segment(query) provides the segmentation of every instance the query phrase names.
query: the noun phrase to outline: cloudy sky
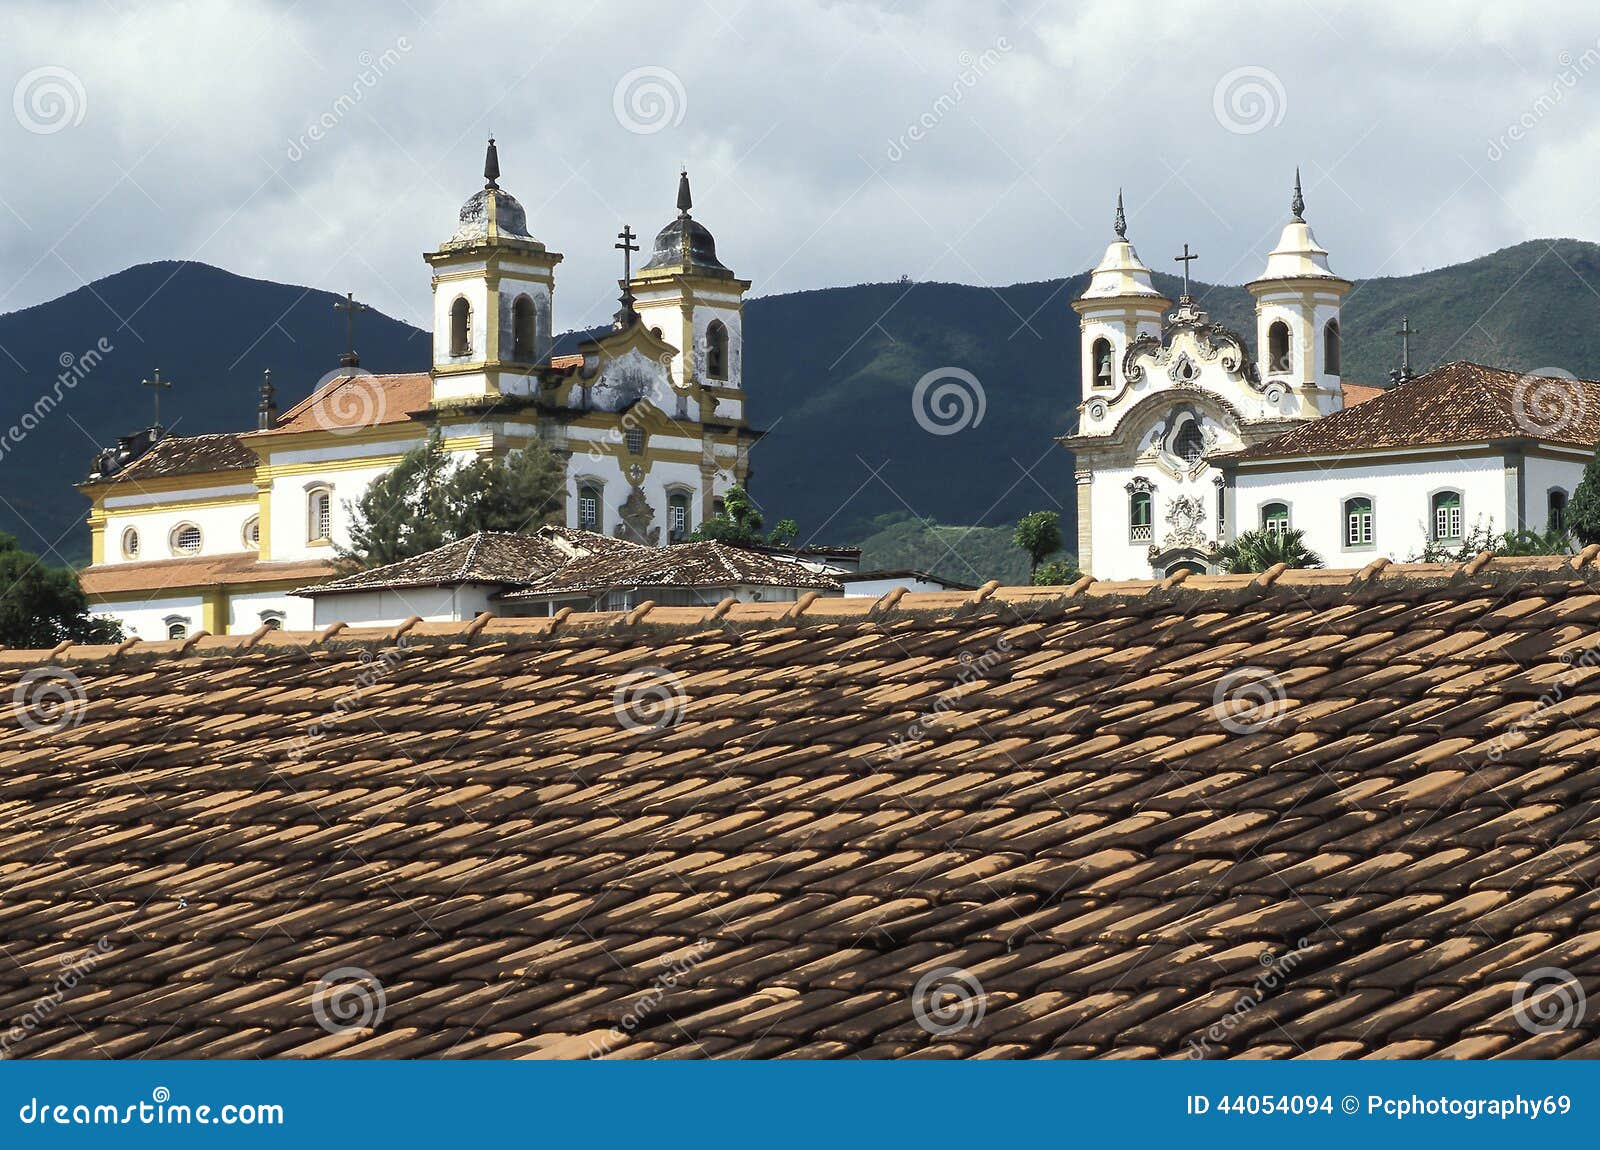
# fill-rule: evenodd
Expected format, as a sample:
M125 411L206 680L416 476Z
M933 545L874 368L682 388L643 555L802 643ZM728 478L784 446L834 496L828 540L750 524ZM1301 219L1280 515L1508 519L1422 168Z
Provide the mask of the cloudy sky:
M1236 284L1255 274L1285 217L1294 165L1304 168L1309 217L1344 275L1402 274L1459 261L1532 237L1600 238L1600 17L1592 3L1508 4L1164 4L1140 17L1131 3L685 0L673 3L422 0L376 3L8 3L0 76L13 101L0 129L0 312L36 304L135 263L180 257L245 274L355 293L391 314L420 323L429 300L423 252L449 235L459 204L479 186L485 135L500 139L504 185L526 205L534 234L567 258L558 270L557 325L578 326L610 315L618 270L611 238L624 221L649 237L672 216L677 167L691 168L698 216L717 234L721 256L763 294L898 277L999 284L1065 275L1092 265L1107 240L1116 187L1126 188L1131 238L1159 269L1186 240L1201 253L1197 277Z

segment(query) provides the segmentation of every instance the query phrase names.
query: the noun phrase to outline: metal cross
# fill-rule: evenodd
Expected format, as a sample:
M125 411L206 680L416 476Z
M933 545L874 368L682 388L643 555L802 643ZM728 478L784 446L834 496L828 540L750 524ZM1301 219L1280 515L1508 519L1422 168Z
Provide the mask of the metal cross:
M172 386L171 380L162 380L160 371L158 367L154 372L152 377L141 381L142 385L153 389L154 407L154 419L153 426L157 428L161 427L159 410L160 402L160 394L162 390L170 390Z
M631 254L640 250L639 246L632 242L639 237L632 231L631 226L625 224L623 230L618 233L618 242L613 247L622 251L624 260L624 272L620 302L620 307L614 318L614 325L617 330L627 330L638 318L634 306L635 298L631 290Z
M1189 263L1198 258L1198 254L1189 252L1189 245L1185 242L1183 255L1174 258L1176 262L1183 263L1183 298L1187 299L1190 294L1190 287L1189 280L1190 270Z
M631 241L638 238L629 225L625 225L623 230L618 235L619 242L613 246L624 253L624 281L631 281L631 254L640 250L639 246Z
M345 299L341 301L336 300L333 305L335 309L346 313L347 337L347 351L340 359L340 366L353 367L359 366L359 357L353 345L353 320L356 313L371 310L369 306L354 300L353 293L347 293Z
M1402 363L1398 378L1405 381L1415 377L1411 366L1409 342L1412 335L1421 333L1416 329L1411 329L1408 316L1402 316L1402 327L1395 333L1401 337L1402 343Z

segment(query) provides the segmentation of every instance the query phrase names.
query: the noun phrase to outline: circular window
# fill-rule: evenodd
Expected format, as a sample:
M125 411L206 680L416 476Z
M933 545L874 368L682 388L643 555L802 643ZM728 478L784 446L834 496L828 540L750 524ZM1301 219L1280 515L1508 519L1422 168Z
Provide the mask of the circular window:
M169 539L170 548L174 554L185 555L197 554L201 550L202 538L200 529L192 523L183 523L174 528Z
M140 539L137 529L130 527L122 533L121 542L122 552L125 558L132 559L137 559L139 554Z
M243 541L246 548L254 550L259 549L260 543L260 521L259 516L253 516L245 522L242 534Z

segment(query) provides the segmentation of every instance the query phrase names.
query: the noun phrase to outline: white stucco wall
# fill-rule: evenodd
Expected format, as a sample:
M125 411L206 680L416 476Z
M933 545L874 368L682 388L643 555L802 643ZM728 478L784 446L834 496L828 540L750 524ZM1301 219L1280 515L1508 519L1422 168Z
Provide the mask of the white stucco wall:
M1234 489L1239 530L1260 527L1260 506L1274 501L1289 503L1290 526L1304 531L1306 544L1330 567L1359 567L1381 555L1400 562L1420 554L1430 529L1430 497L1440 489L1460 490L1464 531L1471 531L1481 526L1498 533L1515 529L1515 472L1498 452L1454 458L1407 458L1401 455L1360 465L1288 466L1268 470L1240 469ZM1353 495L1372 498L1374 544L1363 547L1346 546L1342 503Z
M256 514L258 505L254 483L197 489L173 495L107 496L104 563L144 562L189 557L170 548L170 533L181 524L192 523L200 529L202 537L200 555L236 554L248 549L243 540L243 527ZM130 527L139 533L139 555L131 558L123 553L124 534ZM163 505L181 501L187 503L202 500L228 500L216 505L172 509Z
M196 595L149 599L134 596L124 599L90 604L90 614L97 616L111 616L119 621L128 637L137 637L146 641L162 641L168 638L169 618L176 618L182 621L190 635L202 627L202 605L200 597Z
M321 628L336 622L344 622L352 626L385 626L396 625L415 615L429 622L448 622L469 621L485 610L491 610L488 597L499 588L473 584L454 587L426 587L320 595L298 600L310 608L312 627Z

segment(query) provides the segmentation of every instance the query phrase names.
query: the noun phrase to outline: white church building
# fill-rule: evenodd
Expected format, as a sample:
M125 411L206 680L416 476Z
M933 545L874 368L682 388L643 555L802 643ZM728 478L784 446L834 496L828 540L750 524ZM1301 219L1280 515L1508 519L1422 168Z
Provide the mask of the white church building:
M269 374L263 385L255 431L173 438L152 427L101 453L81 490L89 498L93 564L79 573L93 612L118 618L130 635L150 640L313 625L312 602L290 592L333 574L338 545L349 541L348 504L434 432L453 461L499 456L540 441L566 462L565 525L654 547L682 538L715 513L726 490L747 480L749 449L760 435L746 423L741 319L748 283L719 261L712 234L693 216L688 174L680 176L676 215L661 229L645 265L624 272L620 307L610 332L579 344L574 355L551 355L555 270L563 257L534 237L522 205L499 184L499 155L491 138L485 161L485 184L461 207L454 232L425 258L432 270L434 335L430 371L386 376L363 372L352 350L338 373L280 414Z
M1153 286L1151 273L1131 245L1119 196L1114 238L1074 307L1081 318L1082 392L1076 432L1060 440L1076 460L1078 557L1081 569L1101 579L1140 579L1219 570L1218 552L1241 531L1297 529L1327 566L1362 566L1380 556L1399 561L1419 556L1430 542L1457 547L1476 530L1496 534L1563 526L1566 504L1600 438L1600 383L1516 372L1456 361L1414 378L1406 365L1389 389L1355 385L1342 378L1340 305L1352 284L1336 274L1307 222L1297 174L1291 216L1259 277L1245 286L1255 300L1254 354L1242 335L1212 322L1187 293L1189 251L1183 254L1185 291L1175 306Z

